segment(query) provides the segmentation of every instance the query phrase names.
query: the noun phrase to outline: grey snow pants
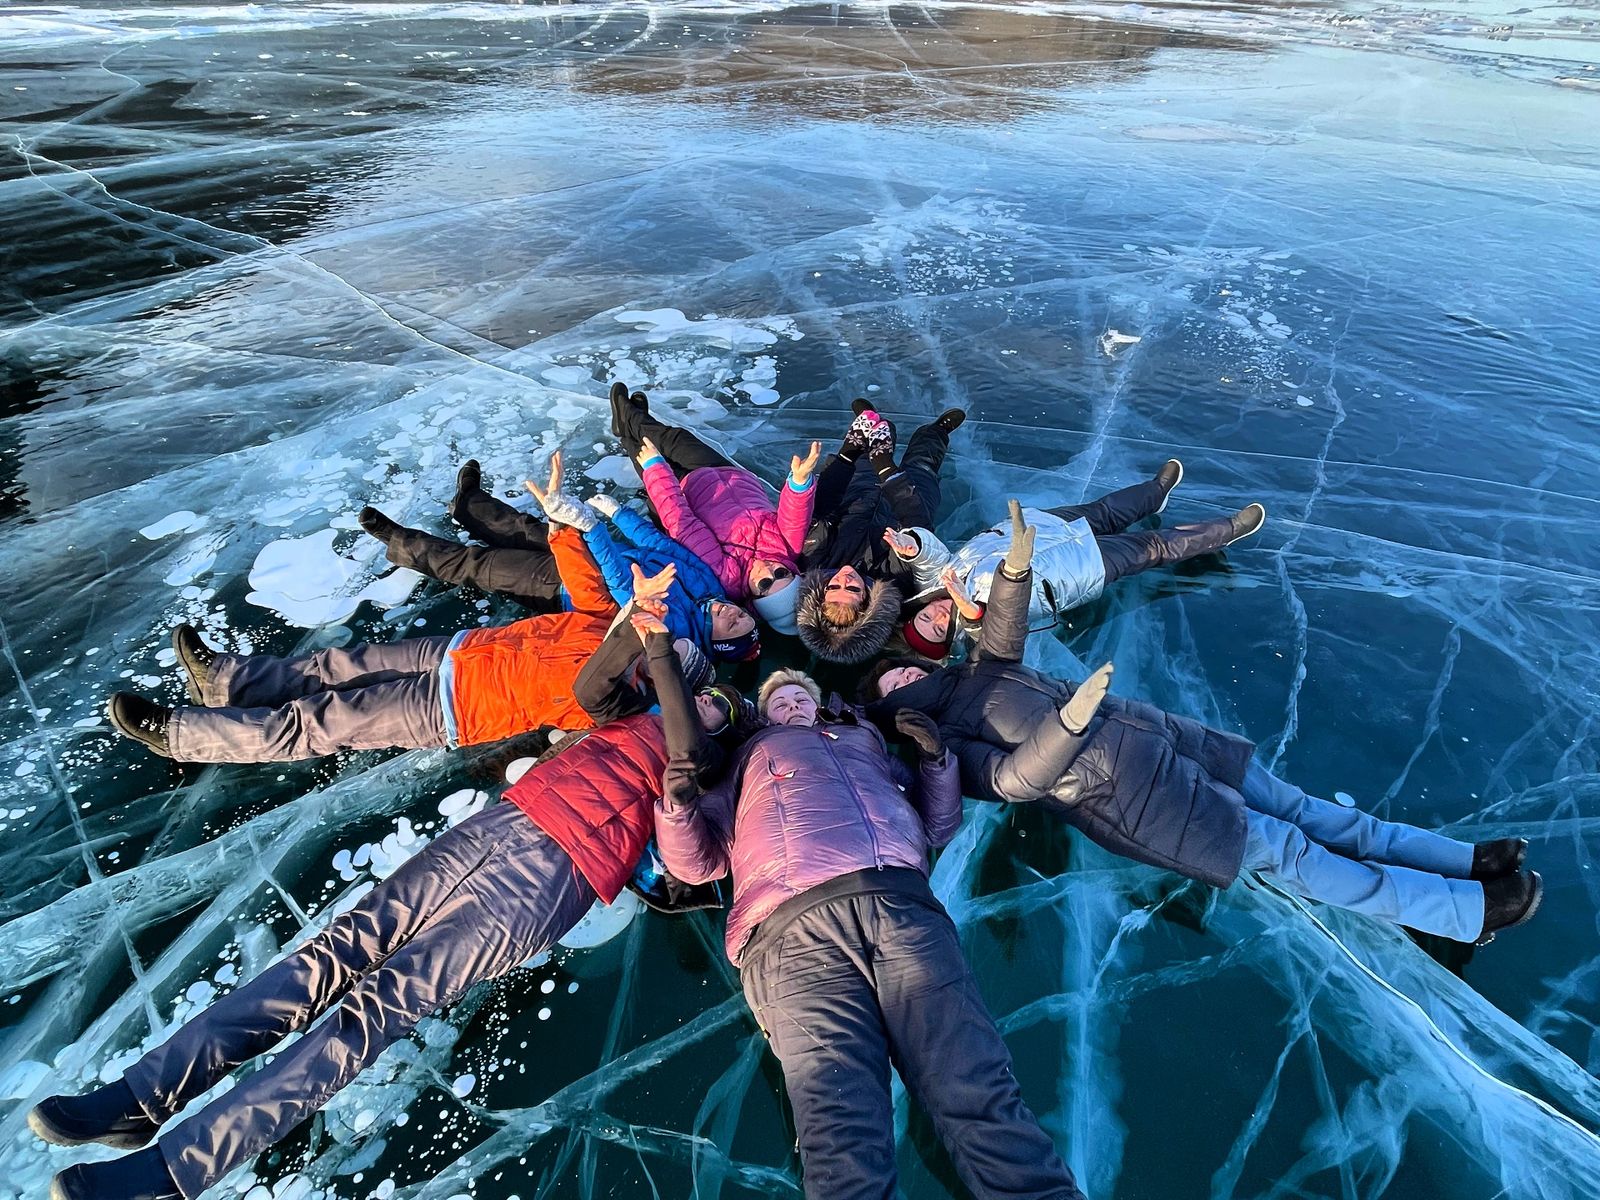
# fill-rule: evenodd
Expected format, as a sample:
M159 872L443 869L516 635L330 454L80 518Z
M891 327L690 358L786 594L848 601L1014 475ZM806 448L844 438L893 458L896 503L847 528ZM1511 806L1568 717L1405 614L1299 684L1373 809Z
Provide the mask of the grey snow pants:
M450 637L427 637L322 650L293 658L217 654L202 694L209 707L177 707L167 732L173 757L179 761L250 763L314 758L348 749L448 747L438 671L446 656Z
M455 1001L476 983L502 975L555 942L579 921L596 897L565 852L516 806L501 802L439 836L310 941L203 1011L127 1070L125 1079L150 1119L164 1122L239 1066L328 1015L268 1063L161 1136L157 1145L183 1195L191 1200L233 1169L286 1136L426 1015Z
M925 1106L965 1185L981 1200L1083 1200L1072 1175L1022 1098L1007 1051L964 960L954 925L936 901L905 894L855 893L828 899L799 913L768 939L758 939L741 970L746 998L781 1064L797 1127L805 1193L811 1200L890 1200L898 1195L890 1066L894 1066L911 1095Z
M1162 505L1165 493L1153 479L1124 488L1083 505L1058 507L1046 510L1066 520L1085 519L1093 533L1105 567L1105 584L1146 570L1179 562L1223 549L1233 532L1231 521L1225 518L1155 530L1127 531L1128 526L1156 512Z

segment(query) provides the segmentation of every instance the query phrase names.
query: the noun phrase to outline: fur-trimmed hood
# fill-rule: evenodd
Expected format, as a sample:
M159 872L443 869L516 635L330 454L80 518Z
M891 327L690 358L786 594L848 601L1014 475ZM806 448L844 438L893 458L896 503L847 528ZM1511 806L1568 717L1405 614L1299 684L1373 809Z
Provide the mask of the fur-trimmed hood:
M796 618L800 640L812 653L827 661L842 663L862 663L880 652L896 628L902 600L898 587L886 581L867 579L867 601L857 620L847 627L835 626L824 620L822 614L824 588L836 570L828 568L817 568L804 573L797 586Z

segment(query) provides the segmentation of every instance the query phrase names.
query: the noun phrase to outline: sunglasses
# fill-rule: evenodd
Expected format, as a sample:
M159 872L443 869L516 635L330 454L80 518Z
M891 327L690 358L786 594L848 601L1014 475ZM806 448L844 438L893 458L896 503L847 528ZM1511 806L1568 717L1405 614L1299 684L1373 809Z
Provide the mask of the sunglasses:
M770 577L764 579L755 583L755 592L759 595L767 595L776 583L792 577L794 573L788 568L780 565L774 568Z

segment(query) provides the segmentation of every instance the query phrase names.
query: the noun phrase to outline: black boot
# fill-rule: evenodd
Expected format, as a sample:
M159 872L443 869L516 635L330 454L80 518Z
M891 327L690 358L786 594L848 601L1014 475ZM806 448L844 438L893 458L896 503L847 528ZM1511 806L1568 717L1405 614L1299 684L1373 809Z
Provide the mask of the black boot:
M1521 872L1485 882L1483 886L1485 905L1484 929L1474 944L1481 946L1490 943L1497 932L1523 924L1534 916L1542 902L1543 892L1542 878L1535 872Z
M77 1164L55 1175L51 1189L51 1200L184 1200L157 1146L151 1146L115 1160Z
M620 417L624 407L629 403L629 389L624 383L617 381L612 383L609 393L609 400L612 414L611 423L611 432L613 437L621 438L622 433L622 425Z
M390 539L402 529L400 525L372 506L365 506L358 512L358 521L363 529L377 539L387 544Z
M1230 534L1224 545L1230 545L1259 531L1264 524L1266 513L1264 506L1256 502L1247 506L1229 519L1231 527Z
M1161 503L1151 515L1161 513L1165 508L1171 493L1181 481L1184 473L1181 461L1169 458L1158 471L1154 478L1155 483L1161 488L1163 493ZM1265 513L1263 508L1262 515L1263 521Z
M158 755L172 757L168 739L168 730L172 710L133 693L114 693L108 701L106 711L113 726L123 734L141 742Z
M75 1146L95 1142L121 1149L132 1149L146 1145L157 1133L159 1126L146 1115L125 1080L118 1081L79 1096L50 1096L29 1111L28 1124L39 1138L54 1145Z
M857 397L853 400L851 405L853 414L858 417L863 413L872 408L873 406L867 399Z
M1528 843L1524 838L1503 838L1475 844L1469 878L1478 881L1487 881L1515 874L1521 870L1526 858Z
M965 411L959 408L949 408L940 414L932 423L937 428L941 430L947 437L957 430L964 422L967 415Z
M460 521L459 515L471 495L481 491L482 478L480 463L475 459L469 459L462 464L458 471L454 493L446 509L448 515L453 519Z
M198 706L205 704L203 691L216 658L216 652L204 643L198 632L191 624L183 623L173 629L172 643L177 659L185 673L187 692L192 703Z

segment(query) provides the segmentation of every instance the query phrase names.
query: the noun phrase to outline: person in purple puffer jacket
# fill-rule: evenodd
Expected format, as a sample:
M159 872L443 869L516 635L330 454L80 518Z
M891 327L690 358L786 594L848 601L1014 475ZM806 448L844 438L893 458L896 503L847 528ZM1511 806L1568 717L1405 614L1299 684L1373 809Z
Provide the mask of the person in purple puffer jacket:
M665 532L709 565L734 605L751 600L758 615L779 633L795 635L796 576L813 512L815 493L813 474L820 458L820 443L812 443L807 457L793 456L790 473L775 503L762 479L734 463L687 429L667 425L650 415L647 396L618 382L611 387L612 430L628 455L636 460L651 504Z
M1009 1055L964 960L955 927L927 884L927 852L953 838L962 818L958 768L931 724L909 709L894 728L915 746L920 768L914 773L891 754L882 734L843 703L823 710L818 685L799 671L778 671L760 689L760 709L768 724L748 738L720 785L702 795L696 776L699 746L687 729L672 743L655 816L659 851L670 873L689 884L733 876L733 903L726 930L726 951L741 973L746 998L782 1067L796 1122L805 1193L814 1200L884 1200L898 1195L890 1066L928 1111L964 1182L980 1200L1083 1200L1072 1175L1022 1098Z

